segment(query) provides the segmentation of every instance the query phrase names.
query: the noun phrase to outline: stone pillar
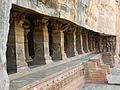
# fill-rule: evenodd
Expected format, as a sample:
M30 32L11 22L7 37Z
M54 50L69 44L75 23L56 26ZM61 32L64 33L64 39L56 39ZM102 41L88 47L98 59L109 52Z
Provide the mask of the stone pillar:
M87 40L87 34L85 33L82 34L83 38L83 48L86 54L87 52L88 54L88 40L87 42L88 38Z
M74 38L73 34L74 36L73 31L69 30L71 31L65 31L64 33L65 39L65 43L64 41L65 45L64 43L65 47L65 52L68 58L69 57L74 57L75 56L74 49Z
M82 32L80 32L80 36L81 46L82 55L83 54L85 53L83 47L83 38L82 34L83 36Z
M25 19L25 15L16 14L15 23L15 28L14 26L15 34L15 43L16 57L17 69L18 73L20 71L28 70L28 66L25 60L25 52L24 37L24 31L25 33L23 26L24 21Z
M61 42L60 44L61 48L62 60L68 60L68 59L65 52L64 45L64 41L65 43L64 38L64 34L62 30L60 30Z
M50 46L52 47L50 47L52 59L55 60L67 60L68 59L64 51L64 34L62 30L52 30L52 41Z
M94 47L93 42L93 35L89 36L91 37L91 51L93 51L93 45Z
M99 39L98 43L99 41L99 47L98 45L99 51L100 52L104 51L103 50L103 48L102 37L101 36L98 37Z
M48 38L52 38L50 40L50 54L53 60L62 60L61 46L61 38L60 34L61 34L59 30L51 30L50 33L50 37Z
M87 48L87 52L90 52L89 48L88 39L89 41L88 34L89 33L86 33L86 40Z
M92 51L92 45L93 41L92 43L92 37L90 33L88 36L88 46L90 51Z
M35 64L45 64L52 63L52 62L49 52L49 42L48 31L47 24L48 26L47 21L47 20L39 18L38 19L34 19L33 23L34 21L34 30L33 34L34 40L34 50L35 54L33 62Z
M95 37L96 36L92 35L92 40L93 44L92 45L93 51L95 51Z
M50 38L49 36L50 40L50 53L53 60L68 60L68 59L65 53L64 48L64 32L63 34L64 28L61 27L65 27L61 24L58 24L58 23L54 21L53 23L53 21L49 23L49 27L47 28L49 28Z
M25 50L26 62L30 62L33 61L30 55L29 54L28 39L27 36L28 38L28 33L30 33L30 29L26 28L25 31L25 35L24 33L25 39L25 43L24 41L25 45Z
M81 44L80 31L78 30L77 29L76 36L76 49L78 53L78 54L82 54L81 45Z
M79 56L78 55L76 44L76 37L77 39L76 34L76 29L73 33L74 43L74 50L75 56Z

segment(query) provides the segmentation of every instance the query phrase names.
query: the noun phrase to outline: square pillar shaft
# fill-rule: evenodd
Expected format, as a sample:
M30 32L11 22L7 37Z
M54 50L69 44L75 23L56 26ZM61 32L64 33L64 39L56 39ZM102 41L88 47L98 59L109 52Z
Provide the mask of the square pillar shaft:
M52 63L52 62L49 52L49 42L48 31L47 24L47 20L41 19L37 19L37 21L36 19L34 23L36 23L36 25L35 25L33 34L34 40L34 46L35 56L33 62L35 64L45 64Z
M74 49L74 36L73 32L69 31L67 31L63 34L65 34L65 50L67 57L74 57L75 56Z
M50 43L50 47L51 55L54 60L68 60L68 59L65 52L64 45L64 35L63 30L65 29L61 28L64 26L62 24L55 22L57 21L52 21L49 25L50 32L49 30L50 34L51 32L50 37L50 41L51 39Z
M80 33L80 38L81 44L80 42L81 45L81 49L83 55L85 52L83 48L83 36L82 35L84 34Z
M50 46L51 56L53 60L62 60L61 46L61 38L60 33L61 35L60 31L56 30L52 30L50 33L50 39L51 37Z
M60 44L61 48L62 60L68 60L67 56L66 55L64 47L64 41L65 43L64 38L64 34L62 30L60 32L60 37L61 41L60 39L61 43Z
M20 22L16 17L15 24L15 29L14 27L15 31L15 44L16 56L17 70L18 71L28 70L28 66L25 60L25 51L24 38L24 29L22 25L23 25L24 21L24 20L21 19Z
M76 31L73 32L74 42L74 50L75 56L79 56L78 55L76 44L76 40L77 36L76 35Z

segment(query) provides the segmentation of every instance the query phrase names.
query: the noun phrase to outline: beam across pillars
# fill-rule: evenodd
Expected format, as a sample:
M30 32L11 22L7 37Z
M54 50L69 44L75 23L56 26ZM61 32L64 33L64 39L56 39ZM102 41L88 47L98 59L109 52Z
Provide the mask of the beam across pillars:
M64 32L63 34L64 28L61 27L65 27L61 24L56 23L58 22L53 21L51 22L50 22L48 26L49 30L49 33L50 37L49 35L50 41L49 45L50 43L50 54L53 60L68 60L68 59L65 53L64 48Z
M34 29L33 33L34 43L34 49L35 55L33 60L33 64L48 64L53 62L50 56L49 51L49 43L48 30L47 26L48 24L48 20L43 19L40 17L31 17L35 19L33 19Z

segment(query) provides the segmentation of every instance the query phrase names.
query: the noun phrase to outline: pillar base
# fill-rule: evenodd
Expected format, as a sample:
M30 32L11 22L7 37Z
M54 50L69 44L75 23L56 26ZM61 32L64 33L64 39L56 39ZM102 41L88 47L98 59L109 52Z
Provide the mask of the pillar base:
M47 65L48 64L54 63L53 62L50 56L47 56L45 61Z
M17 67L17 72L28 71L31 69L26 65L26 66Z
M66 54L64 52L62 55L62 60L67 61L71 59L67 58Z

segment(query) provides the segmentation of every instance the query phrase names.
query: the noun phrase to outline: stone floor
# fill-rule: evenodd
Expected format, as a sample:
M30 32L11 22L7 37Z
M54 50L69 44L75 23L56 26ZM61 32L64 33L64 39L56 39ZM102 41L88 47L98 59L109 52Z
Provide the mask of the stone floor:
M16 79L12 79L10 82L10 90L15 90L22 87L32 83L33 82L37 81L35 80L40 80L55 73L59 72L65 69L78 64L82 62L87 61L87 60L95 58L99 58L100 54L89 54L91 55L84 56L77 60L72 60L68 62L62 64L52 67L41 70L39 70L36 72L31 73L27 75L25 75Z
M101 84L91 84L87 83L89 84L85 84L83 88L79 89L80 90L120 90L120 85L115 85Z
M111 73L108 77L108 83L113 84L119 84L120 86L120 64L111 69Z

